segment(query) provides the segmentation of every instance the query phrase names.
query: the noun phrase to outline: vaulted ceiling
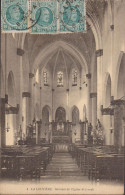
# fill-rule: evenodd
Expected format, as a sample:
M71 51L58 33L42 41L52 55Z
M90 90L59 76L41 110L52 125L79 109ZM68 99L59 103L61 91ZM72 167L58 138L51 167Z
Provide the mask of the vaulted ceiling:
M77 66L79 70L82 68L83 63L80 63L73 54L72 52L68 53L66 49L60 45L59 44L57 48L54 44L54 43L60 41L64 43L66 45L70 45L71 48L75 48L75 51L78 51L80 54L85 60L88 67L88 71L90 71L91 67L90 69L91 60L96 49L96 40L95 35L93 31L92 25L88 22L90 18L94 26L94 22L95 20L98 24L98 29L102 29L102 19L104 15L108 2L107 0L88 0L86 3L86 18L87 32L85 33L68 33L64 34L48 35L39 35L27 34L25 40L24 45L24 49L27 50L29 56L30 62L30 67L32 71L37 66L41 69L46 66L50 66L51 71L53 71L56 66L57 69L57 64L61 64L62 62L62 66L66 66L68 71L73 65ZM53 47L50 53L43 58L43 54L45 50L46 47L48 51L48 47ZM56 63L58 59L60 62ZM37 60L38 55L39 59Z

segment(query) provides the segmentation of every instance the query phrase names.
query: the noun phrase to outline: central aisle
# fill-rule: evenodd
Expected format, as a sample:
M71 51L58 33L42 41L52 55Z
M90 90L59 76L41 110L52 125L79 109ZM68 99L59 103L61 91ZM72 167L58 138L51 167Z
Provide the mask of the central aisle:
M80 169L81 168L78 168L76 161L73 159L72 158L70 154L68 153L54 153L53 157L51 161L47 167L46 172L45 170L45 175L40 177L43 179L44 178L54 179L58 179L56 178L65 180L67 179L74 180L87 180L89 179L85 176L83 176L83 174Z

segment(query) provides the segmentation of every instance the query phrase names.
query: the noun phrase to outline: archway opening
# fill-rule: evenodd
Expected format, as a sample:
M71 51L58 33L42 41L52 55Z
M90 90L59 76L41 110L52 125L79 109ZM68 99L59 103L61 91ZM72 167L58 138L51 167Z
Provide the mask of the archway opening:
M55 121L58 123L62 123L66 122L66 112L64 108L62 107L58 107L56 111L55 117Z
M124 146L125 132L125 118L124 120L125 112L125 108L124 104L122 104L120 105L115 107L114 112L114 144L120 146ZM118 76L117 89L117 99L120 99L125 100L125 53L124 53L121 59L121 63L120 64Z
M118 77L117 90L117 98L119 99L123 97L124 95L125 97L125 54L124 54L121 60L121 64L120 65Z
M51 135L50 126L50 122L49 124L50 118L50 110L49 105L48 107L47 105L43 107L42 112L42 126L41 137L43 142L50 142L50 133Z

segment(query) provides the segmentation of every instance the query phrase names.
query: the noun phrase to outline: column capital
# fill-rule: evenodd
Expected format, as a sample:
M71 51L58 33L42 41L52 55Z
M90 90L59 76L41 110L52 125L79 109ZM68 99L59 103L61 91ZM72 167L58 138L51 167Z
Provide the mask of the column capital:
M17 48L17 55L22 56L23 56L25 52L24 51L23 49L19 48Z
M112 100L111 103L112 107L113 106L119 105L117 106L124 105L125 107L125 100L121 99L115 99L117 100Z
M86 78L91 79L91 73L87 73L89 74L86 74Z
M103 49L98 49L100 50L96 50L96 56L99 57L103 55Z
M30 97L30 92L22 92L22 97Z
M34 74L33 73L29 73L29 78L33 78L34 76Z
M19 104L17 104L17 107L9 107L5 109L7 115L8 114L18 114L19 110Z
M104 108L101 110L102 114L103 115L114 115L114 109L112 108Z
M90 98L94 98L97 97L97 93L95 92L91 93L90 94Z
M38 121L35 122L38 124L42 124L42 120L41 119Z

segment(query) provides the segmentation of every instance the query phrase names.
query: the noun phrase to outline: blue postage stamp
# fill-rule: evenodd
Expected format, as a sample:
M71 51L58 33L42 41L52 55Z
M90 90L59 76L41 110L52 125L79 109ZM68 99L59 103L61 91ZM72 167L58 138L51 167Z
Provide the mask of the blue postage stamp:
M2 0L2 17L2 31L5 32L9 32L13 31L16 32L23 31L27 31L28 27L28 19L27 15L28 11L28 1L26 0Z
M42 33L40 34L56 33L57 31L57 1L55 0L41 0L37 1L33 0L32 2L31 0L31 17L34 22L35 20L35 25L33 25L31 29L31 33Z
M60 28L60 32L82 32L86 31L86 27L85 14L86 16L85 9L85 0L59 0L59 12Z

